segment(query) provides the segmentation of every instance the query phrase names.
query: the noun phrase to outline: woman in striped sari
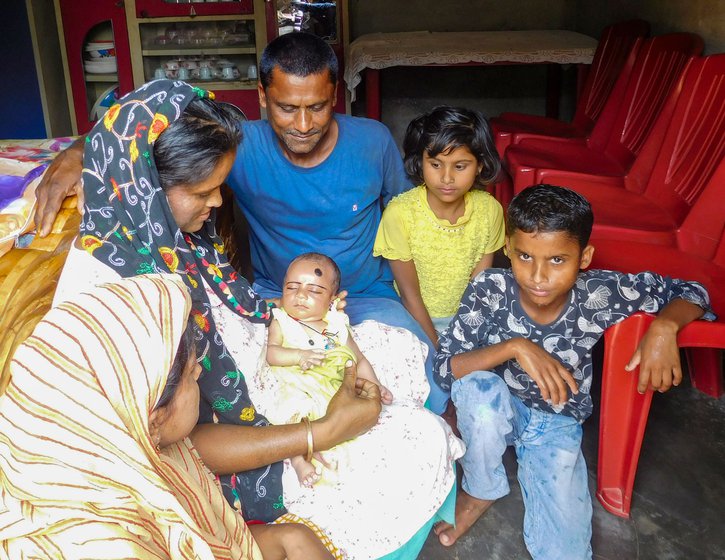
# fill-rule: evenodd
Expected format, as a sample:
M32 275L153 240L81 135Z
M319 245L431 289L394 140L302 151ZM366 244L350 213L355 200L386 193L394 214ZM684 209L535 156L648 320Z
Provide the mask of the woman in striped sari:
M186 437L197 422L199 390L196 380L200 372L189 315L190 299L182 280L176 275L145 275L102 285L51 310L15 355L11 368L12 380L0 402L0 558L128 558L251 559L270 558L331 558L309 528L298 524L256 526L261 541L258 548L241 516L230 507L214 479Z

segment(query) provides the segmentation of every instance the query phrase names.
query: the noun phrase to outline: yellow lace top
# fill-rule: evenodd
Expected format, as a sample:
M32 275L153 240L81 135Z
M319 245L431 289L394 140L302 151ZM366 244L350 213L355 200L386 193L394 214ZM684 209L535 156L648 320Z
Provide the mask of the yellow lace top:
M389 203L384 212L374 245L374 255L391 260L413 261L416 267L423 302L432 318L452 316L457 311L459 302L469 281L471 272L484 254L492 253L504 245L504 221L502 208L496 199L485 191L471 190L465 196L465 213L455 224L436 217L428 204L425 185L421 185L397 196Z

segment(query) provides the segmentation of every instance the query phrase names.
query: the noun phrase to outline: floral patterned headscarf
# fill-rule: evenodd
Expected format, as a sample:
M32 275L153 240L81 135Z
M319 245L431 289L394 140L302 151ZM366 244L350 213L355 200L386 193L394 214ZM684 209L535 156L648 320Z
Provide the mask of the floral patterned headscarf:
M247 280L237 274L227 260L222 241L216 233L213 213L198 233L180 232L161 186L154 160L154 142L170 124L177 120L195 97L213 98L213 94L180 81L157 80L145 84L122 98L108 110L87 136L84 156L83 183L85 197L83 221L80 229L83 248L124 277L150 273L178 273L189 287L192 299L192 316L199 326L203 339L197 342L197 350L203 369L199 381L202 396L200 421L260 426L267 425L269 421L256 411L250 399L244 376L227 350L215 326L206 289L211 289L230 309L254 322L269 322L269 313L266 304L252 289ZM226 496L232 505L243 510L245 518L269 521L284 513L281 503L281 462L270 466L222 477L220 481Z

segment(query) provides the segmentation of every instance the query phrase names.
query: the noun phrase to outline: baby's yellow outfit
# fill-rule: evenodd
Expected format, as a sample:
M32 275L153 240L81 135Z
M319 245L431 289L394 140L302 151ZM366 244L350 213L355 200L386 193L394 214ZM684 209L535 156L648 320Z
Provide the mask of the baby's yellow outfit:
M283 424L297 422L305 416L315 419L324 416L329 401L339 388L344 376L344 366L347 360L357 361L355 355L346 344L349 336L349 323L347 315L337 310L329 311L324 319L329 326L321 333L311 332L280 308L273 308L273 317L279 324L283 339L282 346L289 348L322 350L326 352L326 357L321 365L303 371L299 366L270 366L270 374L280 380L277 406L274 410L265 414L272 424Z
M389 260L414 261L420 286L421 296L431 318L448 317L457 313L460 300L469 282L471 273L484 254L492 253L502 247L504 242L504 221L502 207L494 197L484 191L472 189L464 195L465 210L463 216L454 224L435 215L429 205L425 184L396 196L385 208L374 245L374 255L383 257Z

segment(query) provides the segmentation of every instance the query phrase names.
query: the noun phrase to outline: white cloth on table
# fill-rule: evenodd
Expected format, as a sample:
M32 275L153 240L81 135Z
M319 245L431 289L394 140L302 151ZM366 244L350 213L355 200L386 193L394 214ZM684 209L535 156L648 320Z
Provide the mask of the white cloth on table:
M354 102L356 86L362 81L360 74L365 68L380 69L396 66L450 65L467 63L490 64L502 63L517 64L590 64L598 41L591 37L568 30L519 30L510 31L431 32L427 31L376 33L361 35L350 44L346 60L344 80Z

